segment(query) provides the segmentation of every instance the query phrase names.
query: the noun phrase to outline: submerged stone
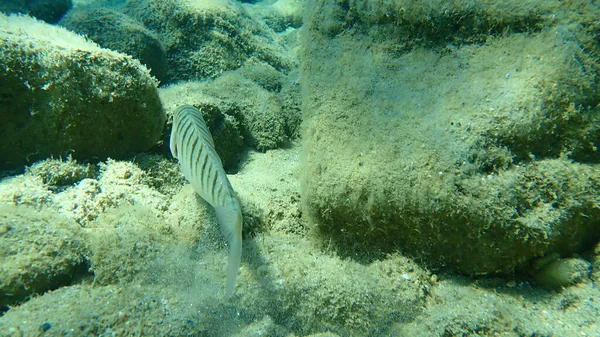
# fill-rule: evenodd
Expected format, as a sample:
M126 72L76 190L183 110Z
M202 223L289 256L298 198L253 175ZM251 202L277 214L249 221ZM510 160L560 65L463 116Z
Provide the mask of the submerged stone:
M591 22L594 17L556 9L557 3L543 5L511 1L500 4L431 2L427 5L415 2L351 1L343 4L328 0L309 1L303 34L304 52L302 56L304 129L303 198L305 212L320 231L325 242L332 241L342 255L369 260L399 248L433 266L449 268L469 274L512 273L536 257L556 252L566 255L587 248L598 239L600 175L595 166L600 160L595 148L600 144L599 93L597 48L589 34L581 33L573 22Z

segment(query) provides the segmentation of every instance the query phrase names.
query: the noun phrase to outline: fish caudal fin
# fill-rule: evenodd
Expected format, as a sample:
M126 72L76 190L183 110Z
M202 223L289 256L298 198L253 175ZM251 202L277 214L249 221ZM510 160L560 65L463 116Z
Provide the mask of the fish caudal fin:
M223 207L215 207L216 216L222 232L226 239L229 245L229 252L227 269L226 288L226 297L230 297L233 293L241 261L242 247L242 237L241 233L242 227L242 220L241 211L238 209L231 209Z
M241 260L242 246L242 242L241 237L233 240L230 244L230 249L228 259L226 284L225 295L227 298L232 296L234 289L240 265Z

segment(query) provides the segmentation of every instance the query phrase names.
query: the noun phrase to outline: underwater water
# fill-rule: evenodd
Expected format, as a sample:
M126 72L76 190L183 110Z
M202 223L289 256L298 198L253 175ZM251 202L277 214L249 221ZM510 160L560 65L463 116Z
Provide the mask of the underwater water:
M0 182L0 336L600 336L600 294L595 283L600 280L600 155L600 81L600 4L592 0L478 2L474 1L294 0L75 0L30 2L0 1ZM189 121L173 114L184 105Z

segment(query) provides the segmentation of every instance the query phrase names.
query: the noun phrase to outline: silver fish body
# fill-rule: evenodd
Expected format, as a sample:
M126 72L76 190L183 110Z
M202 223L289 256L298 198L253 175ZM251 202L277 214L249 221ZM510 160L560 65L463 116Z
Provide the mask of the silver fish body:
M170 147L173 157L177 158L184 176L191 184L196 192L215 209L215 213L221 230L230 247L228 259L226 287L226 296L230 296L233 292L241 259L242 247L242 227L241 204L226 175L220 158L215 150L213 139L200 111L192 106L184 105L175 109L170 141Z

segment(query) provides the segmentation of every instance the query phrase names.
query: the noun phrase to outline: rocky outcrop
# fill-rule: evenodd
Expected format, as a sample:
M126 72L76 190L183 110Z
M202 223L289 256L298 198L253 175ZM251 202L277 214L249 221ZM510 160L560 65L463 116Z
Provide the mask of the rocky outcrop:
M519 267L525 267L532 258L553 253L567 255L585 248L598 239L600 175L595 167L600 160L595 148L600 144L598 57L599 49L590 32L598 28L597 9L582 2L593 14L579 14L557 4L511 1L495 4L433 1L426 4L404 1L383 5L377 1L341 1L317 0L309 2L303 40L306 49L302 58L305 146L303 176L304 209L328 240L332 240L343 255L370 259L398 248L436 267L446 267L470 274L511 273Z
M75 159L124 158L136 152L147 150L159 140L165 120L165 116L157 92L157 82L139 62L123 54L105 49L67 30L49 25L24 16L2 16L0 18L0 38L4 41L0 46L0 104L2 105L0 131L3 141L0 145L0 168L11 168L45 158L71 155Z

